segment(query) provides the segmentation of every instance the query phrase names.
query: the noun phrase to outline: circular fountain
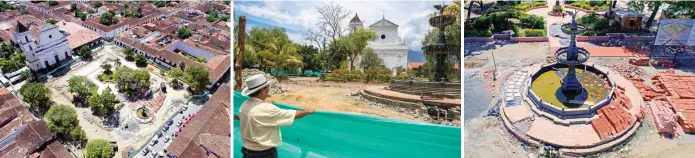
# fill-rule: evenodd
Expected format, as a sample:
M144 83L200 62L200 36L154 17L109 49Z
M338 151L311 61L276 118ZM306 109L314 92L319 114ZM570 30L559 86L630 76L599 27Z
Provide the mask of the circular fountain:
M543 66L531 76L531 82L529 90L529 94L536 103L542 108L560 114L590 114L605 105L612 99L611 95L615 85L608 76L608 72L604 72L592 65L587 65L583 64L590 58L590 54L586 49L577 47L576 36L586 31L586 26L575 23L576 13L573 13L571 22L560 26L563 33L570 35L570 43L568 47L563 47L557 50L554 55L557 63L551 65Z
M500 107L500 115L506 128L515 136L522 141L539 145L549 145L563 152L585 155L608 150L614 146L627 140L637 129L641 123L642 114L641 97L637 89L629 80L600 65L586 64L591 54L585 49L577 46L577 36L587 30L586 26L576 23L575 14L569 13L573 20L569 23L560 26L563 33L570 35L569 46L560 48L554 53L555 63L550 64L536 63L515 72L508 80L502 97L506 99Z

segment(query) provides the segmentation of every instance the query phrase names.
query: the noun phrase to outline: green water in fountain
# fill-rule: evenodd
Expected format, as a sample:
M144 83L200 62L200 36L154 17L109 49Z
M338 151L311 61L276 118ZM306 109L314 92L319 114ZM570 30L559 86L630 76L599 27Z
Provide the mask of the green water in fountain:
M532 83L531 88L537 96L545 102L560 108L565 108L569 109L574 108L585 108L598 102L606 98L610 90L610 85L605 83L606 79L599 77L599 74L590 72L584 72L584 70L579 68L575 68L577 76L584 89L582 93L578 94L563 94L561 88L562 79L567 72L568 68L559 68L558 71L550 70L544 72L535 79Z

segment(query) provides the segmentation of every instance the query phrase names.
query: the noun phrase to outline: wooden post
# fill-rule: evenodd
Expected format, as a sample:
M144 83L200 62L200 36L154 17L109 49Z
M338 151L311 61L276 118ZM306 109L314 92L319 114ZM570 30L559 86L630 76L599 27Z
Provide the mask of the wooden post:
M236 60L234 66L235 75L234 78L234 89L237 91L242 91L242 87L241 86L243 81L242 80L242 69L244 53L245 39L245 29L246 17L244 16L240 16L239 19L238 29L237 36L237 43L236 48L238 49L237 53L234 54Z

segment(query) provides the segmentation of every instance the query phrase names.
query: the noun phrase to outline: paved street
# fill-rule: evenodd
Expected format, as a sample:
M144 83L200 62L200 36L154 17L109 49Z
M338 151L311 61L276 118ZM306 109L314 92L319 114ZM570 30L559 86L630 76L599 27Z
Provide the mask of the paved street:
M156 132L155 136L148 140L145 148L144 147L138 154L133 157L138 158L155 157L152 153L159 153L163 151L172 142L175 137L175 132L181 129L185 128L183 124L186 124L186 119L195 114L202 108L204 104L196 104L194 100L189 103L186 106L182 107L183 111L175 114L171 120L174 122L170 125L166 125L169 124L165 122L162 128L161 128ZM165 130L162 135L158 135L157 133L161 133L163 128ZM152 140L156 140L156 144L152 145ZM147 151L144 149L147 148L153 149L151 151ZM146 152L146 156L142 154ZM179 122L182 124L179 126Z

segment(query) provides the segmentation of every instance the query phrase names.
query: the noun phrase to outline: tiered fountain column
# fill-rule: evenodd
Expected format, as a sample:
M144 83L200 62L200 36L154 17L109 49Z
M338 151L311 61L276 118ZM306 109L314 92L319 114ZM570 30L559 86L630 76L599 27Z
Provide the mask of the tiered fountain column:
M583 89L581 84L578 79L576 75L575 67L582 64L588 60L589 56L589 52L582 48L577 47L576 42L576 36L586 31L586 27L583 25L577 24L575 20L576 16L576 12L572 15L572 19L571 23L562 25L561 30L565 33L571 36L570 43L569 47L564 47L559 49L555 54L558 63L564 64L568 66L568 72L562 80L562 89L561 87L563 93L581 93Z
M448 81L445 71L445 62L448 55L454 53L460 53L455 49L461 47L458 45L452 45L448 44L445 38L445 33L444 31L446 27L452 24L456 21L456 17L453 15L444 15L444 11L447 5L435 5L434 7L439 11L439 15L436 16L429 19L429 23L432 27L436 27L439 29L438 40L433 44L425 46L421 49L427 54L436 56L435 75L433 81L437 82L444 81Z

